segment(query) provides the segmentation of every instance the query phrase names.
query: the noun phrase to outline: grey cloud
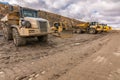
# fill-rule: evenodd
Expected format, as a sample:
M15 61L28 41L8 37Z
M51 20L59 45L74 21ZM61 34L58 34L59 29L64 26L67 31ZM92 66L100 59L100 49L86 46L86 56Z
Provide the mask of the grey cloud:
M113 2L120 2L120 0L103 0L101 1Z
M99 21L105 23L109 23L110 25L119 26L120 26L119 21L120 23L120 0L58 0L60 1L56 0L34 0L29 2L26 0L5 0L10 2L11 1L17 3L15 2L20 3L21 1L21 5L24 6L37 9L41 9L44 10L49 11L60 14L64 16L65 16L78 19L80 20L89 21Z

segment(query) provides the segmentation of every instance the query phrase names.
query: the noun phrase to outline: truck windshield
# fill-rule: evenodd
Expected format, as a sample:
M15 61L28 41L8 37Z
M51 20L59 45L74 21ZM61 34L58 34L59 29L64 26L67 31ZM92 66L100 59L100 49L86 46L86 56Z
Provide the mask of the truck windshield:
M22 13L24 17L36 17L34 18L38 17L37 14L38 12L34 10L27 9L23 9L23 13Z
M91 22L90 25L97 25L99 23L97 22Z
M107 24L100 24L103 26L107 26Z

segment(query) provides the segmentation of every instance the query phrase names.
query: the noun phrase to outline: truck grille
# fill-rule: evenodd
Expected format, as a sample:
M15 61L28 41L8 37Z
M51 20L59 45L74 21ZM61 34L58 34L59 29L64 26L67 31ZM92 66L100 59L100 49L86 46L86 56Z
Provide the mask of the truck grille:
M47 32L47 22L41 22L39 21L40 28L41 32Z

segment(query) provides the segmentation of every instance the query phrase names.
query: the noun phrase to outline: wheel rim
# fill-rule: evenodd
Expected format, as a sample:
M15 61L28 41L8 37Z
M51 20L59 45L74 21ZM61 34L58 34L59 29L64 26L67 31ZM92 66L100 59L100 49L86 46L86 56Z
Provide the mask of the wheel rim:
M90 29L90 32L91 34L94 33L96 32L92 29Z
M77 32L78 33L82 32L78 29Z
M77 29L77 33L80 33L79 29L78 31Z

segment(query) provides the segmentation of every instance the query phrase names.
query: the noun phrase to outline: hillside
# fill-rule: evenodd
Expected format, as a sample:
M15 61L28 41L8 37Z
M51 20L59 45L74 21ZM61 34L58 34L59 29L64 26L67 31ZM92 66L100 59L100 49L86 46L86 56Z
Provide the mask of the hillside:
M82 22L83 21L81 21L74 19L66 17L56 14L44 11L40 10L40 17L44 18L50 21L50 25L52 26L53 22L64 22L68 23L69 26L75 25Z

